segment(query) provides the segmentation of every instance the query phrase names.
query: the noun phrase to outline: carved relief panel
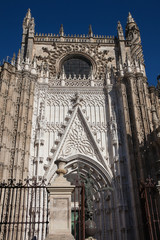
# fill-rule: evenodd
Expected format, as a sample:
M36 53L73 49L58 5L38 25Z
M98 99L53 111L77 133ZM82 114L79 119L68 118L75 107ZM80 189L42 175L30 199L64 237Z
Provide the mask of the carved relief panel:
M75 43L70 44L64 43L57 43L59 42L55 43L51 46L41 45L35 45L34 53L36 56L38 62L38 66L40 70L41 68L41 64L46 64L49 66L50 78L50 82L54 78L59 75L62 69L62 63L66 57L73 55L80 55L86 57L92 63L92 67L93 73L95 79L99 79L104 77L106 73L107 63L109 67L111 64L114 66L116 65L115 58L116 50L115 52L115 47L106 45L100 46L99 44Z
M35 96L33 122L32 136L31 155L32 167L31 168L32 175L38 165L38 171L40 176L43 176L45 171L44 169L48 162L49 158L53 155L51 151L56 145L58 141L61 141L61 136L64 130L64 125L67 125L67 118L71 118L71 111L73 111L74 102L76 90L71 90L41 89L37 89ZM105 95L103 90L93 91L86 91L81 89L79 92L81 99L81 109L85 118L85 120L89 125L93 135L101 152L103 156L105 161L107 161L109 155L108 150L108 135L110 135L107 122L109 121L109 116L107 112L108 106L106 95ZM94 152L93 148L88 142L83 129L78 129L78 127L82 128L82 127L78 119L74 122L74 126L67 141L64 143L65 147L63 153L64 156L68 156L69 152L69 149L75 151L94 158ZM71 144L74 143L74 146ZM74 147L76 143L76 147Z

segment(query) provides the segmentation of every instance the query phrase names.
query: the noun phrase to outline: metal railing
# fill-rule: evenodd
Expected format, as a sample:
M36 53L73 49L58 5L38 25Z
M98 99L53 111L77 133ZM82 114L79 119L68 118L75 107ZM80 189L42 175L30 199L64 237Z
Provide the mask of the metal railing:
M16 183L14 179L9 179L8 183L4 182L0 184L0 240L44 240L47 233L48 217L48 194L47 189L45 184L45 180L38 182L33 179L26 179L24 185L22 182Z

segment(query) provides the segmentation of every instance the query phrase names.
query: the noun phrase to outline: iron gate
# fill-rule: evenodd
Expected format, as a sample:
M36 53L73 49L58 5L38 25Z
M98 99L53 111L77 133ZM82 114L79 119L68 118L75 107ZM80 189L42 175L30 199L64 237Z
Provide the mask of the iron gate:
M72 217L71 215L72 221L72 235L74 236L75 240L85 240L85 192L84 183L78 184L80 183L76 183L76 186L73 193L72 194Z
M142 208L144 224L145 224L144 228L146 235L146 240L156 240L160 239L160 221L159 217L158 200L158 192L156 188L156 184L154 183L153 179L149 177L149 178L146 179L146 182L141 182L141 190L140 188L141 198Z
M9 179L8 183L4 182L0 184L0 240L44 240L47 233L48 217L48 195L45 183L45 179L38 183L35 179L26 179L24 185L22 182L16 183L14 179Z

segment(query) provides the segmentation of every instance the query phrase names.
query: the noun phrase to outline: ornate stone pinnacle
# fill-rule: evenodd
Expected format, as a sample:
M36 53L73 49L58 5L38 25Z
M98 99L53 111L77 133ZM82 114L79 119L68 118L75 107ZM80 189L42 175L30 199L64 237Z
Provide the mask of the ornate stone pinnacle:
M60 31L59 32L60 36L64 36L64 31L63 24L61 24Z
M135 22L130 12L129 12L127 20L127 24L130 23L134 23Z
M89 26L89 32L88 33L90 37L93 37L93 33L91 23Z
M26 15L27 16L25 17L30 19L31 17L31 12L30 8L29 8Z

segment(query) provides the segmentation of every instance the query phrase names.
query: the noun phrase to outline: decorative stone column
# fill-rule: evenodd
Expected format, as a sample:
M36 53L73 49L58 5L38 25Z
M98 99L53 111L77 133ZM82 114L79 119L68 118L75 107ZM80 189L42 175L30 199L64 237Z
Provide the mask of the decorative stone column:
M60 158L60 159L56 160L55 164L56 163L58 168L56 172L57 172L58 176L52 184L47 188L50 193L50 211L49 228L49 232L46 238L46 240L74 240L74 238L71 233L71 194L74 189L74 186L70 184L64 176L66 172L64 168L66 164L66 162L64 159Z

